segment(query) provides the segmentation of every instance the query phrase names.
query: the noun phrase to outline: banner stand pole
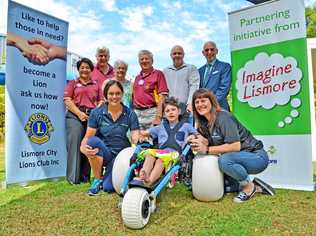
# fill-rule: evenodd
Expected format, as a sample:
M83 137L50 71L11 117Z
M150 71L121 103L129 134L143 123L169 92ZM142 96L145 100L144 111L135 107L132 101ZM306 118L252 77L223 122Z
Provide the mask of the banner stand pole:
M7 185L6 181L3 181L1 184L1 189L7 189Z

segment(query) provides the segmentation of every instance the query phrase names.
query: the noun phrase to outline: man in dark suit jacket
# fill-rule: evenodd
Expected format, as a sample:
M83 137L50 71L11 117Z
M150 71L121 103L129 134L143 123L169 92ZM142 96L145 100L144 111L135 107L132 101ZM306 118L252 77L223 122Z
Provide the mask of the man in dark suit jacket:
M202 52L206 59L207 63L199 69L200 79L200 88L206 88L213 92L216 96L219 103L221 107L229 111L230 109L227 100L227 96L229 92L231 84L231 68L230 64L218 60L216 57L218 50L215 43L211 41L209 41L204 44Z

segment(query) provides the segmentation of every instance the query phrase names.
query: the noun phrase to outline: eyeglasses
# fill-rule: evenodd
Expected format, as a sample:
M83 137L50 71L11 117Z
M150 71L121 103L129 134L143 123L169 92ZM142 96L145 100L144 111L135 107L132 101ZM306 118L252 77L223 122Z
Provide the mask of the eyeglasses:
M204 49L204 52L208 52L211 51L212 52L216 50L216 48L208 48Z
M181 52L173 52L172 55L183 55L183 53Z

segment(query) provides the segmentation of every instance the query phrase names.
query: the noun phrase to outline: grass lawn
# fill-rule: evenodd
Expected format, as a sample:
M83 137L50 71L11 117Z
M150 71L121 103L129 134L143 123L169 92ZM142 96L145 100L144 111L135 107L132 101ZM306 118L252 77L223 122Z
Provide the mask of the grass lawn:
M173 189L165 190L158 201L158 209L151 217L149 224L143 230L131 230L123 226L120 213L117 204L119 197L115 194L109 194L103 193L95 197L89 197L85 194L88 184L84 184L77 186L71 186L65 181L54 182L48 181L38 181L28 187L12 186L6 189L0 189L0 235L128 235L255 235L316 235L316 192L277 190L277 195L273 197L258 195L250 201L242 204L236 204L232 202L233 194L226 195L222 200L217 202L204 203L193 199L190 192L179 184ZM4 160L2 151L0 158L0 180L4 181Z

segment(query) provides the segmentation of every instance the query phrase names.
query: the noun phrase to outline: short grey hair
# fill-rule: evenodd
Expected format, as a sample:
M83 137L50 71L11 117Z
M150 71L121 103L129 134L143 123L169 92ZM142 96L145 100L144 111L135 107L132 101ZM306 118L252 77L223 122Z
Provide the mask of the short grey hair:
M172 47L170 53L171 55L174 49L175 50L177 48L181 49L184 55L184 50L182 46L180 45L176 45Z
M102 47L98 47L96 50L96 56L100 55L98 54L104 53L108 55L109 57L110 53L110 52L108 48L104 46L100 46Z
M138 54L138 58L139 58L143 55L148 55L153 61L153 56L152 52L151 52L148 50L140 50Z
M124 65L125 69L127 70L128 68L128 64L124 61L119 59L117 60L116 60L114 64L114 68L118 68L119 65Z
M203 48L204 48L206 44L212 44L216 49L217 47L217 46L215 42L213 41L208 41L204 43Z

